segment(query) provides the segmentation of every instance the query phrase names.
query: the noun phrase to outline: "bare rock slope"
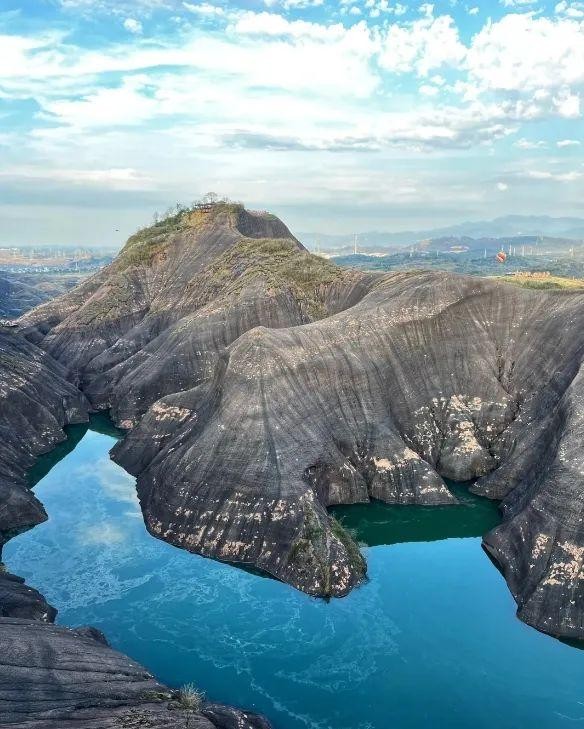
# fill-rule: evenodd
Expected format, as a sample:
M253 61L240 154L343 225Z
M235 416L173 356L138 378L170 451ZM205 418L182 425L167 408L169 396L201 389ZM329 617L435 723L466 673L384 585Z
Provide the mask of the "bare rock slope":
M140 727L161 729L270 729L270 725L259 716L212 704L191 710L181 702L179 695L159 683L143 667L109 647L105 638L99 631L91 628L70 629L34 620L19 618L0 618L0 726L22 729L118 729Z
M142 667L109 647L103 635L91 628L73 630L53 625L57 611L34 588L27 586L21 578L7 573L0 561L0 726L22 729L103 729L129 727L223 729L269 729L269 725L263 718L227 707L207 704L198 711L185 709L176 693L163 686ZM45 352L16 334L13 329L0 326L0 550L8 539L46 519L46 512L29 487L25 471L40 453L48 451L64 438L63 425L86 420L89 404L81 392L66 379L66 370Z
M131 431L113 454L136 477L145 520L151 533L184 548L226 561L250 564L315 595L344 595L363 578L365 566L356 544L326 512L327 505L380 499L390 503L455 504L443 478L476 479L475 491L502 500L503 524L485 537L485 546L501 565L524 621L553 634L584 637L584 488L580 450L584 296L577 294L531 292L498 282L436 273L414 272L375 277L342 270L307 253L280 221L269 215L249 213L239 206L218 205L208 210L186 211L133 237L112 265L57 302L40 307L20 321L20 332L59 361L95 408L109 408L117 422Z

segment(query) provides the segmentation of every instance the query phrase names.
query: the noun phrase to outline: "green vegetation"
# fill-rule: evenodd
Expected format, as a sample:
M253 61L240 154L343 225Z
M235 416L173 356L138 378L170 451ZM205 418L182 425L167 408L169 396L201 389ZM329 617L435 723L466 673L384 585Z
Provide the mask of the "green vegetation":
M143 228L129 238L115 263L116 268L120 271L132 266L144 264L150 265L155 256L164 249L170 234L180 230L184 227L184 216L182 212L158 222L151 227Z
M382 257L369 256L361 254L337 257L333 259L338 266L378 272L422 270L437 270L469 275L486 276L494 276L509 279L514 272L537 273L549 272L554 277L561 279L584 279L584 256L581 252L574 255L559 254L520 256L510 256L504 264L498 263L493 254L485 258L476 252L457 254L442 252L404 251L389 254ZM552 288L537 285L532 288Z
M361 575L365 575L366 567L365 562L357 544L353 538L337 520L331 516L332 528L333 535L342 543L346 550L351 563L355 569L360 571Z
M308 507L305 516L302 533L292 546L289 555L289 560L299 571L303 570L305 565L318 565L322 592L325 596L332 594L331 551L330 537L312 507ZM335 518L329 516L332 536L340 542L345 549L353 571L360 577L364 576L366 571L366 565L358 546L349 534Z
M327 316L324 287L348 275L336 265L303 249L277 222L277 217L261 212L261 217L245 216L243 204L212 198L195 203L191 207L176 206L161 217L156 214L153 224L140 230L130 237L110 270L117 275L105 298L92 300L83 310L84 322L107 319L121 311L129 311L134 300L134 277L125 275L129 268L150 266L169 251L176 234L190 230L195 231L193 243L204 245L206 232L218 227L225 228L225 241L216 249L223 252L208 261L207 268L197 270L188 285L204 303L218 297L231 298L239 296L248 288L256 293L261 287L269 296L288 295L292 305L300 308L304 322ZM263 238L247 237L261 234L287 237Z
M226 288L228 293L239 293L249 284L261 278L268 289L278 292L288 288L312 318L318 318L326 314L317 289L343 277L343 272L331 262L302 250L292 239L264 239L242 238L243 239L217 259L208 270L216 284Z
M173 697L173 693L169 691L147 691L142 694L143 701L149 702L158 703L166 701L170 701Z
M155 213L153 217L153 224L140 229L132 236L128 240L114 263L115 268L119 273L130 267L140 265L151 265L156 256L164 251L172 234L209 220L210 215L214 220L218 214L237 215L243 208L243 204L225 199L220 199L211 192L204 197L188 206L179 204L170 208L162 215Z
M584 291L584 279L570 278L559 276L535 277L526 275L516 274L512 276L494 277L510 284L525 288L543 290L559 290Z

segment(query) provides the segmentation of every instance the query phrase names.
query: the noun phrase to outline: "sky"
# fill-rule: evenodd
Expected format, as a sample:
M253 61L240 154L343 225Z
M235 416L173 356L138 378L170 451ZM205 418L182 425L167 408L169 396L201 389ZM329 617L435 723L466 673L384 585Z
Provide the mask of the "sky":
M132 231L175 203L187 204L210 191L280 215L293 230L338 234L352 231L422 229L510 214L584 215L584 2L532 0L438 0L435 4L387 0L192 0L0 0L0 244L118 245Z

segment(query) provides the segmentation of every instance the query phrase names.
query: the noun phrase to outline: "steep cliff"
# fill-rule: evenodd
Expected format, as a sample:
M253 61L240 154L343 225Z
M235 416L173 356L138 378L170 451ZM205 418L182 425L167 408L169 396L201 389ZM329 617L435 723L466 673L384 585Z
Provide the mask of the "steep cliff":
M46 516L43 508L29 488L26 477L26 469L32 465L36 456L49 450L64 438L62 427L70 423L86 421L89 404L80 391L66 380L66 370L42 350L18 336L14 329L0 326L0 548L11 537L45 520Z
M224 706L205 704L200 711L186 710L177 693L161 685L145 669L109 647L105 638L98 631L89 628L73 630L53 625L57 612L34 588L27 586L21 578L7 573L0 561L0 725L22 729L61 729L65 726L77 729L101 729L144 726L155 728L246 729L269 729L269 725L263 718ZM64 438L63 425L87 420L88 402L79 390L67 381L65 369L45 352L16 334L12 328L0 327L0 550L8 539L46 519L46 512L29 487L26 470L40 453L48 451Z
M186 211L132 237L115 263L68 295L23 317L19 330L58 360L96 408L107 408L130 434L114 451L114 458L136 476L144 516L150 532L179 546L219 559L252 565L315 595L344 595L363 578L364 564L356 544L326 512L327 505L380 499L392 503L444 504L456 502L441 477L462 480L476 478L475 491L502 500L503 524L485 538L485 546L500 563L524 620L550 633L584 637L584 572L583 487L578 443L581 415L579 374L584 343L583 295L525 291L496 282L437 273L412 272L375 277L342 270L307 253L277 218L221 204L206 211Z

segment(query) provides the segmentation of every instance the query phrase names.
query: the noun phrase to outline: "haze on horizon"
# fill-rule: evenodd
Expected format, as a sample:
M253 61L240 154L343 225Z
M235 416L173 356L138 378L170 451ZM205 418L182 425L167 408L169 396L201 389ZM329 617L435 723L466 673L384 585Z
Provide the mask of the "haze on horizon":
M418 230L512 214L581 216L584 193L584 141L581 97L584 90L584 2L523 0L416 3L370 0L242 0L238 2L154 0L3 0L0 24L0 244L117 245L138 226L176 202L187 203L210 190L278 214L293 230L335 233L370 230Z

